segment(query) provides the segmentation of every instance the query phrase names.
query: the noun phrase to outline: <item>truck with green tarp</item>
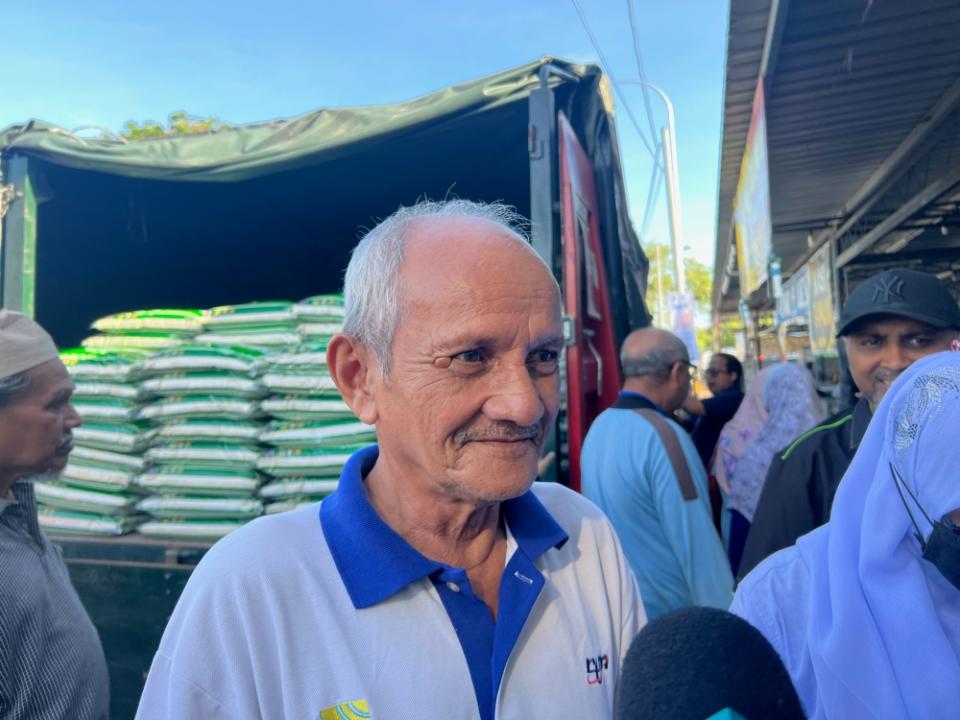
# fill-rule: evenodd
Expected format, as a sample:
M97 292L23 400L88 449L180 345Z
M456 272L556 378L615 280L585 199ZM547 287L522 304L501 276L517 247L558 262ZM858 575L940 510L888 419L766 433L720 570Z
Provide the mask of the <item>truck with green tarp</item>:
M554 271L564 293L565 352L563 409L550 442L559 457L547 477L579 488L578 450L591 420L614 401L620 382L617 349L627 333L651 320L644 303L647 263L629 219L609 85L597 67L545 59L398 104L317 110L298 117L189 135L135 140L91 139L36 120L0 129L0 295L3 307L24 311L47 328L61 348L77 345L96 318L131 309L153 307L210 307L278 297L297 298L339 291L351 250L363 232L400 205L447 197L506 202L531 220L531 243ZM111 673L113 717L131 718L163 627L204 545L149 541L134 534L116 538L59 538L76 587L101 634Z

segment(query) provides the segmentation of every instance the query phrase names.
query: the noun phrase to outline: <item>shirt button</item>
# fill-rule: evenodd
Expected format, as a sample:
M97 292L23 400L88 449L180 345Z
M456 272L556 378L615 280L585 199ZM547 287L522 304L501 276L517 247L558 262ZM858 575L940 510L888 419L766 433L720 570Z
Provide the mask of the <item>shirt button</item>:
M447 582L446 585L451 591L458 593L460 592L460 588L459 585L453 582Z

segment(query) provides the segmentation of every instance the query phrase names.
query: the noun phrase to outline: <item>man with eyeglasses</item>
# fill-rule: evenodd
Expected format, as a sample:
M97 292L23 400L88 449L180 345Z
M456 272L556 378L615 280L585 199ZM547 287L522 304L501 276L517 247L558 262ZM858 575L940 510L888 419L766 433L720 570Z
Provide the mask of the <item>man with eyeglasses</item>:
M693 394L689 395L681 407L694 418L691 436L706 470L710 472L710 462L724 425L731 420L736 413L744 397L742 388L743 372L742 364L735 356L724 353L714 353L704 374L706 382L712 397L702 401Z
M582 492L605 512L619 535L626 556L637 578L647 616L651 619L672 610L696 604L726 608L732 600L733 576L711 517L706 474L691 439L671 417L690 394L692 365L683 342L665 330L646 328L630 333L621 349L621 363L625 380L617 403L596 418L585 439L581 460Z
M935 276L914 270L895 268L868 279L854 289L842 308L838 337L842 338L852 377L858 389L859 400L853 408L845 410L812 429L774 456L756 509L739 570L741 578L768 556L795 543L796 539L829 521L834 496L879 403L896 378L913 363L923 357L956 347L960 328L960 309L948 290Z

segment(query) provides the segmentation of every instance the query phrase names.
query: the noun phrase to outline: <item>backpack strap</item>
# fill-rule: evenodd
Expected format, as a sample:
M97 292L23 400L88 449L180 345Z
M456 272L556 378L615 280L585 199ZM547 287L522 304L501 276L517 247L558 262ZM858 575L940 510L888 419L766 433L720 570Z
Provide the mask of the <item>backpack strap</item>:
M634 407L634 411L648 421L658 434L669 458L679 485L683 499L687 501L698 499L697 490L692 478L691 473L677 435L666 420L655 410Z

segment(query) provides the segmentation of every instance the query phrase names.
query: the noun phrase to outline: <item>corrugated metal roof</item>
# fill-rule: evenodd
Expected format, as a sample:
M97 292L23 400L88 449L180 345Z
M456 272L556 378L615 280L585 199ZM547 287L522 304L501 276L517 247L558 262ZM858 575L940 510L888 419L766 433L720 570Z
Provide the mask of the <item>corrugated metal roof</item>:
M955 0L913 0L909 2L878 2L874 0L793 0L789 4L774 71L767 81L767 122L774 251L788 271L807 251L807 236L842 219L855 209L843 206L921 121L960 77L960 4ZM727 256L730 218L752 103L747 75L753 67L731 53L728 66L720 179L714 300L721 312L734 311L739 292L735 280L721 299L722 261ZM744 31L746 14L761 15L757 2L731 1L730 48L751 47L755 50L758 36L761 43L767 24ZM760 67L756 60L753 81Z

